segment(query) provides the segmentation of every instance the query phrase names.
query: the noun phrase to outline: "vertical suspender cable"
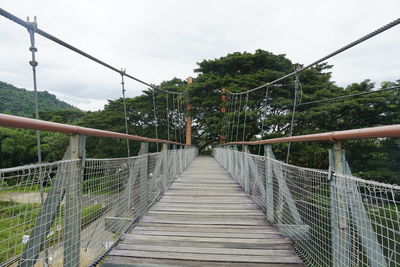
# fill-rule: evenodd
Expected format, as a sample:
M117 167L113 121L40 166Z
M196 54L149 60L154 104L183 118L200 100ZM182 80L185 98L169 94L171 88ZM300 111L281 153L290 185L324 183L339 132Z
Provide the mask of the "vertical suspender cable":
M170 138L170 129L169 114L169 95L170 94L166 93L166 109L167 125L167 139L169 142Z
M125 91L126 93L125 87L124 76L125 72L126 71L121 69L121 84L122 88L123 102L124 113L125 127L125 133L128 134L129 134L128 129L127 115L126 102ZM127 156L130 157L130 154L129 141L130 140L126 139L127 152Z
M158 139L158 130L157 123L158 125L156 113L155 96L155 92L156 91L152 90L152 94L153 108L154 119L155 127L155 138ZM159 152L159 145L157 142L156 146L157 144L157 152Z
M226 96L227 105L226 106L227 108L225 109L224 116L224 129L225 143L228 139L229 131L230 124L229 123L229 113L231 104L229 100L230 100L228 96Z
M234 141L233 136L234 136L235 120L236 107L237 103L237 97L238 96L234 95L235 99L234 100L234 105L233 112L231 116L232 123L230 139L230 142L233 142Z
M267 105L268 101L269 87L266 88L265 96L264 109L261 116L261 129L260 136L261 134L261 139L263 138L264 124L265 124L264 120L266 119L267 115L267 110L268 106ZM258 155L260 155L261 149L261 143L258 148Z
M248 102L249 95L247 92L246 97L246 101L244 107L245 114L244 115L244 120L243 135L243 141L245 141L246 125L247 116Z
M177 96L176 102L177 106L177 121L178 131L179 139L179 143L182 143L181 134L181 125L180 127L181 121L180 104L180 98L179 100Z
M300 71L299 73L300 68L298 68L296 69L295 78L295 91L292 114L290 128L289 136L291 137L293 133L294 122L296 109L298 92L300 87L299 88L300 84L299 79ZM291 143L290 141L288 144L286 163L288 163L290 155Z
M240 119L241 107L242 95L240 95L239 105L238 112L237 126L236 133L236 141L238 141L239 127L240 123Z
M174 127L175 137L175 141L176 143L178 139L177 138L177 126L176 115L177 117L176 106L175 95L172 95L172 99L173 101L172 105L173 113L172 112L173 116L173 120L172 122Z
M37 86L36 68L38 64L35 57L35 53L37 52L37 48L35 46L35 32L37 28L37 26L36 17L35 17L33 22L29 22L29 17L27 22L31 26L28 30L30 37L30 41L31 45L29 49L31 52L32 60L29 62L32 67L33 81L34 92L35 98L35 119L39 119L38 95ZM41 154L41 142L40 131L38 130L36 131L37 147L37 155L38 163L41 163L42 159Z

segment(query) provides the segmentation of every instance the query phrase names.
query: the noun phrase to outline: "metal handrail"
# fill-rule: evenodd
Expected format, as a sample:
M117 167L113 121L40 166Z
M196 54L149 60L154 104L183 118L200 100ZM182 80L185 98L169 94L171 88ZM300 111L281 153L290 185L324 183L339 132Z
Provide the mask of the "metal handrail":
M161 143L181 145L186 145L181 143L160 139L149 138L140 136L132 135L109 131L71 125L40 120L10 115L4 114L0 114L0 126L16 128L36 130L45 131L56 132L68 134L79 134L89 136L104 137L109 138L126 139L145 142Z
M379 138L396 137L400 137L400 124L396 125L393 125L374 127L358 129L339 131L312 134L296 136L288 137L283 137L263 140L251 141L245 141L231 142L220 144L223 145L254 145L269 144L285 142L295 142L318 141L329 141L334 142L346 140L358 139Z

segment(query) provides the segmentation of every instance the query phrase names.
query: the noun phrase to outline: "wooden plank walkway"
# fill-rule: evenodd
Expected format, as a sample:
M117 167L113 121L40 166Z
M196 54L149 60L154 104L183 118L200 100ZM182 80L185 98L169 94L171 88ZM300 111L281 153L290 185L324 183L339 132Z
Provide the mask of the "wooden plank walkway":
M236 267L241 266L257 267L262 266L293 266L297 267L304 266L293 250L291 242L281 236L275 228L267 222L263 213L253 201L217 162L211 157L199 157L194 160L189 168L181 175L160 200L148 213L120 245L112 250L102 267L133 266L224 266Z

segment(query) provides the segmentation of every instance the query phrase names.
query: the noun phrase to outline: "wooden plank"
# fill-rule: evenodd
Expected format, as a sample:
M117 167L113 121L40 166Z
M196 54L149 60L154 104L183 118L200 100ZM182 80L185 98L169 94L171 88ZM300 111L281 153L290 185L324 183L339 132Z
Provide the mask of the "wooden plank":
M189 228L189 229L193 228L200 229L207 229L219 231L223 231L230 230L234 231L241 232L256 230L272 230L276 231L275 227L271 225L265 226L256 226L228 225L213 225L191 224L186 224L182 223L176 224L167 224L151 222L145 223L146 222L142 222L135 227L159 227L160 229L167 228L180 228L184 229Z
M119 264L123 266L182 266L244 266L248 267L271 266L304 266L299 258L294 252L291 241L285 238L266 220L265 215L259 207L223 169L216 161L210 158L201 158L194 161L190 168L185 171L176 181L156 205L143 217L141 221L111 253L104 266L108 264Z
M208 254L235 255L248 255L271 256L295 256L295 253L290 249L285 250L263 249L248 249L226 248L217 248L195 247L187 247L165 246L154 246L144 245L126 244L122 244L118 246L117 245L116 250L124 250L147 251L169 252L190 253L197 253L201 254L204 253Z
M151 240L155 239L160 240L183 241L198 242L225 242L234 243L238 242L243 243L266 243L264 242L279 244L291 244L290 240L281 237L273 238L269 238L268 241L262 238L239 238L233 239L235 238L213 237L196 237L174 236L167 236L157 235L159 236L153 235L152 236L133 234L127 234L125 241L127 242L135 240Z
M183 215L208 217L219 216L244 216L247 218L252 218L257 216L258 217L263 219L264 215L261 211L257 212L249 212L244 211L240 212L228 211L219 211L215 212L205 211L177 211L173 210L165 211L156 211L152 210L147 213L149 215L157 216L172 215L182 216Z
M178 260L162 259L142 258L122 257L116 256L112 256L108 258L107 263L102 264L102 267L167 267L209 267L244 267L243 263L227 262L229 263L222 262L206 261L202 261ZM245 266L248 267L303 267L303 264L286 264L264 263L246 263Z
M172 225L166 224L153 226L153 224L146 226L148 224L141 224L133 230L152 231L160 231L164 232L175 231L186 232L209 233L211 234L216 233L223 233L225 234L230 233L253 234L259 234L272 233L276 233L276 229L272 226L268 227L264 227L261 229L254 228L246 229L240 229L224 227L216 228L212 226L206 225L202 225L205 227L200 227L196 225L188 225L184 226L180 225ZM220 224L215 226L221 226Z
M218 242L198 241L200 240L192 241L173 240L167 239L157 239L154 238L150 239L136 239L138 240L132 239L124 240L124 244L130 244L147 245L156 246L156 245L169 246L197 247L220 248L237 248L246 249L244 248L251 249L269 249L280 250L293 249L291 243L271 243L267 242L261 243L236 242Z
M263 212L259 210L248 210L240 209L242 210L236 209L219 209L214 210L208 209L200 209L192 208L194 209L186 208L185 208L163 207L165 208L161 208L153 209L148 213L151 214L168 214L170 213L186 215L187 214L197 214L195 215L204 214L212 215L215 214L227 215L229 214L250 215L255 214L259 215L264 216Z
M273 263L301 263L300 259L296 256L263 256L253 255L249 256L243 255L235 255L213 254L184 253L163 252L149 251L142 251L120 250L114 250L109 254L112 256L119 256L134 257L147 258L170 259L177 259L199 261L205 261L228 262L257 262L262 263L266 262Z
M199 232L177 231L159 231L143 230L139 230L135 229L132 234L144 235L165 236L170 236L193 237L200 237L233 238L244 238L248 239L252 238L265 239L281 238L283 236L275 232L263 233L244 233L246 234L240 233L214 233L216 232L210 233Z
M261 209L254 203L241 204L219 203L213 203L215 204L209 203L196 203L196 205L194 205L190 203L172 203L160 202L155 205L152 209L163 208L169 208L167 207L176 208L194 208L203 209L207 208L216 209L228 209L226 210L234 209L257 210Z
M234 217L206 217L208 218L200 217L176 216L145 216L142 220L142 222L153 222L175 224L183 223L190 224L194 224L217 225L267 225L265 219L249 219L237 217L233 218Z

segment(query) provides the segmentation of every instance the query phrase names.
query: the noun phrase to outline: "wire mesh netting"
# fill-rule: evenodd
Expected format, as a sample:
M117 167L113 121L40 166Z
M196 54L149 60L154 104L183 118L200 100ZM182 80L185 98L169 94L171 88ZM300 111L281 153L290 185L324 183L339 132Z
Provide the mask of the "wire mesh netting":
M352 176L348 164L344 163L344 170L345 174L329 171L297 167L275 160L271 150L267 156L260 156L238 151L233 149L219 147L213 149L213 154L216 159L260 206L264 209L267 219L277 227L283 235L293 240L295 248L298 254L308 266L400 266L400 186L378 183L373 181L365 180Z
M129 158L107 159L87 159L65 160L52 163L31 165L7 169L0 169L0 266L60 266L64 265L75 266L88 266L115 244L126 230L138 219L145 214L148 209L162 194L174 180L189 164L197 154L197 148L167 150L157 153L151 153ZM76 251L80 251L80 255L76 255Z

